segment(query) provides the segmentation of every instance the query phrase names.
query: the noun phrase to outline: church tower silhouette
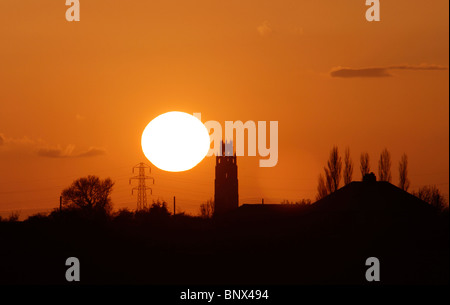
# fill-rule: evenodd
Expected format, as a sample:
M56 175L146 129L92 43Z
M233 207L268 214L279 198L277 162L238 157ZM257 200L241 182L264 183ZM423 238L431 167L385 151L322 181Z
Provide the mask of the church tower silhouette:
M215 205L214 212L214 216L221 215L229 211L237 209L239 205L238 186L238 178L236 158L236 153L233 154L233 141L221 143L221 151L216 155L215 178L215 190L214 199Z

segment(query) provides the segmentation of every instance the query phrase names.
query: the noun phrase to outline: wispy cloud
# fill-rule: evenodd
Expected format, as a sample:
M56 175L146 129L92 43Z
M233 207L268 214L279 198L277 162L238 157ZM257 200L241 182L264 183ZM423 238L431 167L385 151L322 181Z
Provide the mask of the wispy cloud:
M100 156L106 154L106 150L102 148L90 147L88 150L77 153L74 153L75 147L74 145L68 145L64 148L59 145L55 147L51 147L39 148L37 152L39 156L51 158L70 158L91 157Z
M272 32L272 30L270 26L268 21L264 21L262 24L257 27L257 30L261 36L266 36L271 34Z
M330 75L331 77L346 78L370 78L385 77L389 77L393 76L389 71L396 70L409 70L420 71L443 70L448 70L448 67L443 66L439 65L427 64L420 65L400 65L381 67L358 68L340 67L336 67L331 70Z
M59 145L58 145L54 147L43 147L38 149L37 152L38 155L43 157L56 158L62 158L71 157L73 153L73 151L75 147L74 145L69 145L65 148L63 148Z
M86 117L79 114L76 114L75 117L76 120L79 121L83 121L87 118Z
M29 139L31 138L25 136L20 138L9 137L4 135L5 134L0 134L0 146L3 146L9 148L29 147L34 146L42 145L44 142L40 139Z
M94 147L90 147L88 150L77 155L79 157L92 157L104 155L106 154L106 150L103 148Z
M16 154L18 153L33 154L43 157L50 158L70 158L93 157L100 156L106 154L106 150L104 148L96 147L90 147L86 150L79 150L77 151L75 145L70 144L66 146L58 145L50 145L41 139L31 139L27 137L18 138L8 137L3 134L0 134L0 145L1 149L0 152Z

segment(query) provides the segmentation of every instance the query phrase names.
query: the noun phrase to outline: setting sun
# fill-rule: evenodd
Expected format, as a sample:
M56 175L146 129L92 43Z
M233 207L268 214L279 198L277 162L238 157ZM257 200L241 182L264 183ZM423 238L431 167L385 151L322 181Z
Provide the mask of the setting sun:
M173 111L161 115L152 120L145 129L142 135L142 148L145 155L155 166L163 170L173 172L177 172L189 170L201 162L208 152L210 145L210 138L206 127L195 117L186 113Z

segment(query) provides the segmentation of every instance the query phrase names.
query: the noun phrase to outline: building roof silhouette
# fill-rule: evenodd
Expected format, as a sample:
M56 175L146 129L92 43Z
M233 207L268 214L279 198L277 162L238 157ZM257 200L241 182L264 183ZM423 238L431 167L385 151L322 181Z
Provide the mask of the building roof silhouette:
M362 182L352 182L333 193L318 201L309 205L287 204L242 204L236 212L240 217L257 219L270 219L284 217L295 218L305 214L305 212L313 218L318 214L354 217L362 216L361 220L367 219L366 216L371 215L378 215L375 220L383 221L386 217L390 219L405 219L409 218L414 219L434 215L436 211L432 206L409 193L404 191L388 182L371 180Z
M352 182L333 193L319 200L313 204L314 208L320 211L337 212L384 212L388 211L395 212L412 212L425 213L434 211L433 207L411 194L403 190L388 182L382 181L370 181L368 182Z

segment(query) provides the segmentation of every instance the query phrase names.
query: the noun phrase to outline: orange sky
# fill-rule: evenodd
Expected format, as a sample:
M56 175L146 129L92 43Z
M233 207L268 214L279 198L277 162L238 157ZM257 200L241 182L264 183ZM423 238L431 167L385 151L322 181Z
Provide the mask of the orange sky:
M331 147L336 144L342 152L349 145L355 165L354 179L359 179L359 154L368 150L374 172L381 150L386 146L392 154L393 183L398 184L397 168L401 155L406 152L409 158L409 175L412 190L424 185L435 184L448 196L449 188L449 47L449 4L448 0L422 1L381 1L381 23L365 21L365 0L332 1L206 0L189 1L161 0L152 1L136 0L119 1L81 0L81 22L71 24L65 20L65 0L1 0L0 8L0 216L20 210L22 217L38 211L47 211L58 206L60 191L75 179L90 174L111 178L116 181L113 199L115 209L136 206L128 181L133 165L146 161L140 146L140 134L151 119L167 111L201 112L203 120L279 121L279 162L275 168L258 168L259 157L245 157L238 159L240 203L257 203L263 196L268 203L315 197L318 175L322 172ZM152 199L160 198L171 202L175 194L180 210L195 214L200 204L213 196L214 182L214 158L207 158L192 170L182 173L167 173L152 167L155 180ZM330 73L338 67L376 68L390 77L332 77Z

